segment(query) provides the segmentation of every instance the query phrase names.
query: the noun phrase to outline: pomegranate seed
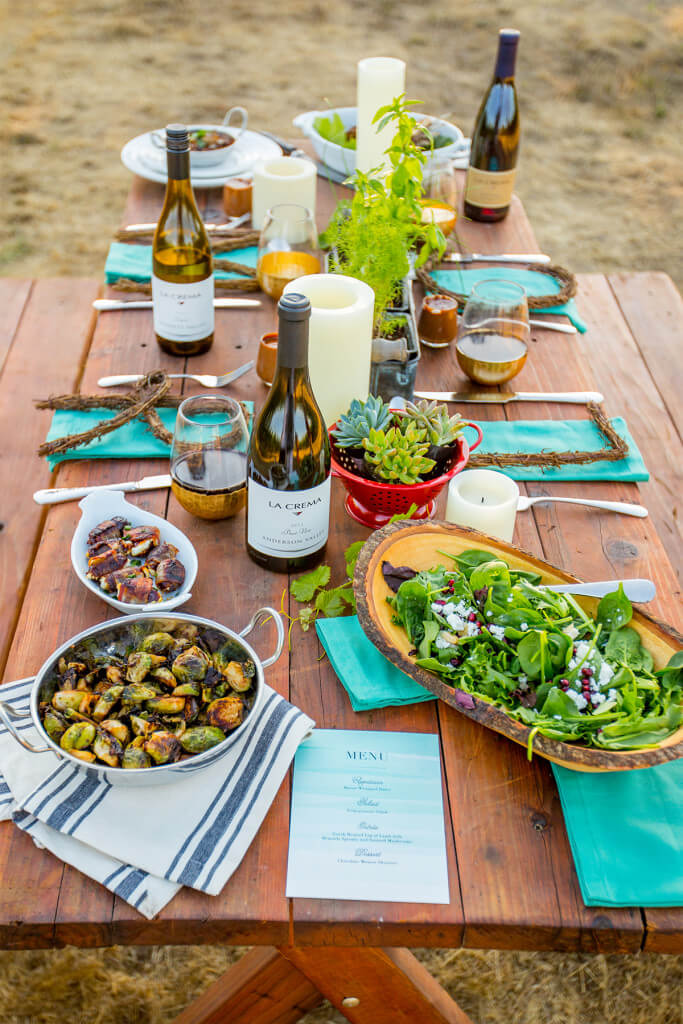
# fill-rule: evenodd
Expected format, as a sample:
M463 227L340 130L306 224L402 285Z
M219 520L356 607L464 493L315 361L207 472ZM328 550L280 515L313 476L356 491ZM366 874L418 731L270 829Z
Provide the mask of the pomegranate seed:
M468 616L468 621L472 622L476 621L476 615L474 612L470 612Z

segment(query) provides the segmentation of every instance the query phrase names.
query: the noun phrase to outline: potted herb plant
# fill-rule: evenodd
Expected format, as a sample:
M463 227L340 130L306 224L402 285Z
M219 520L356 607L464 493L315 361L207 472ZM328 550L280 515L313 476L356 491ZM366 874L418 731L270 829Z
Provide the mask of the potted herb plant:
M409 276L412 256L416 267L420 266L436 251L441 253L446 245L444 236L437 224L423 222L423 170L429 153L415 142L418 123L402 95L389 105L379 109L374 119L380 129L390 122L395 122L396 131L387 153L391 171L384 180L357 171L353 178L355 193L352 200L339 203L320 242L329 250L327 271L356 277L368 284L375 293L374 334L376 338L393 338L403 335L406 339L405 378L397 389L392 388L390 376L386 386L375 378L373 392L378 390L386 397L398 393L411 398L419 352Z
M407 403L404 410L393 410L380 398L372 395L364 402L355 399L347 412L330 429L333 474L339 477L347 491L346 508L350 515L364 525L377 528L385 524L395 513L405 513L412 505L416 506L411 518L418 519L430 518L435 512L435 498L451 477L465 467L471 450L462 433L466 424L459 415L449 416L445 405L438 406L435 402ZM481 440L481 431L476 427L479 437L472 448Z

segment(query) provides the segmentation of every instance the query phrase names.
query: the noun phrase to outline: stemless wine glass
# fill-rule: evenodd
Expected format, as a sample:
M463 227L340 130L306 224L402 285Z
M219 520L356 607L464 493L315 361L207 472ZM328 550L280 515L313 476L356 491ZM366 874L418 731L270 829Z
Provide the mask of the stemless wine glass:
M278 204L267 211L259 241L257 268L257 279L262 290L277 301L281 297L285 284L302 276L321 272L321 264L317 254L317 235L312 213L308 208L295 204Z
M514 377L522 368L526 360L530 335L528 307L525 289L515 282L501 279L487 279L479 282L473 287L460 320L456 344L456 356L460 366L470 379L485 385L497 385Z
M423 182L424 186L424 198L422 202L424 209L422 218L424 222L434 222L439 226L447 237L454 229L457 218L458 198L457 179L452 159L439 157L437 150L424 172Z
M249 435L241 405L231 398L223 396L194 396L183 401L178 410L171 456L171 476L173 493L187 511L200 518L214 520L226 518L234 515L243 508L246 502L246 467Z

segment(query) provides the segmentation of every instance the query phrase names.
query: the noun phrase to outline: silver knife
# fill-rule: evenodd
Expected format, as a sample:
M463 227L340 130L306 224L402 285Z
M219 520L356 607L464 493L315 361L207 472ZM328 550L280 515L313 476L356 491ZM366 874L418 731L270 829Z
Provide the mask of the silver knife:
M97 311L111 311L125 309L152 309L153 305L152 300L135 300L131 301L108 299L95 299L92 304ZM253 308L261 306L261 300L241 298L215 298L213 302L215 308Z
M551 262L551 256L542 253L512 254L455 253L455 251L442 256L442 262L460 263L481 262L512 263L540 263L547 264Z
M171 484L171 478L169 474L145 477L138 481L134 481L69 488L55 488L36 491L33 496L35 502L42 505L69 501L84 497L94 492L112 490L131 492L168 488Z
M597 392L539 393L511 392L479 391L474 390L462 392L437 392L415 391L415 397L445 402L484 403L498 403L503 404L514 401L553 402L576 404L584 404L590 402L600 403L604 400L604 396Z
M232 218L226 222L222 223L214 223L210 222L204 224L205 229L210 232L214 232L229 231L245 223L252 216L250 211L240 216ZM156 230L157 222L144 222L127 225L120 229L120 233L132 233Z

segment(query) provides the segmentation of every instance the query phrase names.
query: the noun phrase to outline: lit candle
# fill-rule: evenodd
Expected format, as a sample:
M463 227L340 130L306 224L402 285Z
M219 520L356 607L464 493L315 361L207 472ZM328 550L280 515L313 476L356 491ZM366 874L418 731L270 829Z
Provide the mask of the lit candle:
M356 169L366 173L379 166L383 168L379 175L388 173L389 167L384 152L390 145L395 129L391 122L378 134L377 125L372 123L378 109L391 103L394 99L405 92L405 62L394 58L367 58L358 62L357 87L356 158Z
M316 189L316 168L312 160L296 157L281 157L261 163L254 168L252 194L252 226L256 231L262 228L266 212L272 207L281 204L295 204L308 208L315 219Z
M311 302L312 310L309 326L309 370L312 388L326 424L329 428L346 411L354 398L365 400L369 392L374 304L374 292L368 285L354 278L335 274L314 274L291 281L284 287L284 293L297 292L306 295Z
M453 477L449 484L446 514L446 521L460 525L474 528L508 542L512 541L519 494L519 489L516 483L501 472L483 469L466 470Z

